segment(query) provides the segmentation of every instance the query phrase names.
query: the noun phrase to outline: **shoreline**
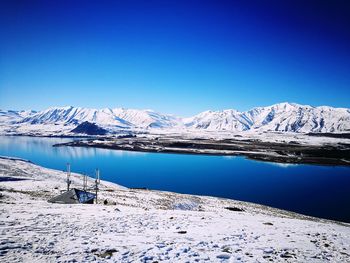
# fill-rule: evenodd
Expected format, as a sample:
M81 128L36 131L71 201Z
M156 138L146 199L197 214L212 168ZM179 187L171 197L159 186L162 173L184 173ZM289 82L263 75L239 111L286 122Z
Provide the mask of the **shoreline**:
M120 150L140 152L163 153L186 154L212 155L219 156L242 156L249 159L258 161L291 164L304 164L334 166L350 166L350 145L336 146L324 145L326 146L304 145L295 142L289 143L263 142L255 140L240 140L226 139L222 140L198 139L181 139L169 137L146 138L144 137L132 137L130 138L93 138L85 140L79 140L53 145L53 147L62 147L66 146L73 147L88 147L115 150Z
M339 166L350 167L350 146L349 133L339 134L328 133L322 134L315 133L301 134L291 134L271 133L272 138L267 139L266 135L249 134L246 138L240 134L233 134L231 138L226 137L210 138L209 134L204 137L186 134L173 134L131 133L127 134L103 136L89 135L58 135L54 134L50 135L24 134L3 134L2 136L45 138L61 138L70 139L74 140L66 143L53 144L53 147L61 147L65 146L78 147L86 147L116 150L121 150L139 152L162 153L211 155L218 156L241 156L251 160L274 163L287 164L302 164L328 166Z
M320 222L329 222L338 224L348 226L350 227L350 222L345 222L332 219L323 218L304 214L288 210L281 208L274 207L267 205L246 201L240 200L224 197L205 195L194 194L174 192L170 191L162 190L151 189L143 187L133 187L131 188L120 185L110 181L100 180L106 185L116 187L120 190L132 191L143 191L157 193L163 193L172 195L185 196L189 196L201 198L205 198L216 199L230 202L230 201L253 206L268 210L274 210L280 214L297 219L302 219ZM60 174L64 177L66 176L66 172L63 171L45 167L37 164L29 160L21 158L9 156L0 156L0 160L7 160L13 162L21 162L38 167L41 169L50 170ZM81 180L85 174L74 173L76 179L78 176ZM90 183L94 182L95 178L88 176L87 175L87 179ZM64 180L61 182L65 183L65 178L59 178ZM56 187L54 192L58 193ZM104 204L101 201L97 204ZM14 179L18 179L15 176ZM107 190L108 193L111 190ZM0 191L2 190L0 186ZM0 176L1 179L1 173ZM77 184L77 182L74 183Z
M203 262L228 262L229 260L246 262L267 261L273 262L288 261L320 261L329 260L344 262L350 254L350 224L307 216L252 203L206 196L199 196L152 190L130 189L102 180L99 195L99 204L69 205L48 203L47 200L65 188L66 173L60 171L49 169L21 160L0 158L0 176L14 179L1 183L0 190L1 215L0 220L0 260L7 262L50 262L54 261L103 262L128 262L132 261L151 262L157 261L172 262L196 261ZM72 187L81 186L82 175L71 173ZM88 185L93 184L94 178L88 178ZM104 200L108 200L107 205L103 205ZM24 179L19 181L14 178Z
M124 190L131 191L143 191L157 193L164 193L172 195L185 196L189 196L201 198L205 198L216 199L230 202L230 201L239 203L244 204L248 204L256 207L260 207L261 209L274 210L280 214L297 219L303 219L315 221L330 222L338 224L344 224L350 227L350 222L346 222L333 219L326 218L314 216L306 214L277 207L270 206L265 204L256 203L251 201L240 200L226 197L215 196L209 195L205 195L186 193L175 192L171 191L163 190L152 189L144 187L128 187L120 185L114 182L105 180L100 180L102 181L110 186L116 186L120 191L120 188ZM45 169L54 171L63 174L63 178L66 176L66 172L64 171L51 168L47 168L35 163L30 160L16 157L6 156L0 156L0 160L6 160L16 162L22 162ZM94 183L95 178L88 176L86 177L90 183ZM83 178L84 174L74 173L76 177ZM58 193L56 188L52 192ZM81 186L78 184L78 188ZM103 204L100 201L99 204ZM65 184L65 179L63 181ZM1 186L0 189L1 192ZM53 195L50 196L53 197Z

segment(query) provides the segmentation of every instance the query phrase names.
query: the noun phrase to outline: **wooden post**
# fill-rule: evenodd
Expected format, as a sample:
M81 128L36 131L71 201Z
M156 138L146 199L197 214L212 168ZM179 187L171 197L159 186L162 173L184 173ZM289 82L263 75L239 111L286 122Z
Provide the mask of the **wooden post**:
M99 169L96 169L95 172L95 185L96 201L96 205L98 202L98 186L100 182L99 175Z
M83 178L83 190L86 191L87 187L87 177L84 173Z
M71 172L70 171L70 163L67 163L67 181L66 179L67 185L67 191L71 190L70 189L70 185L71 183L70 176Z

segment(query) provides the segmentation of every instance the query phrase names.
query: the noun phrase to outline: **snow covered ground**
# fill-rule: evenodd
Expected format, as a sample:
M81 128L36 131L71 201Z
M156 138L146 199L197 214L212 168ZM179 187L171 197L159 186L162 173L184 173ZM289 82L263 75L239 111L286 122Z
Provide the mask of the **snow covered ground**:
M157 191L129 189L109 182L101 181L100 203L96 205L69 205L48 203L47 200L65 188L66 173L44 168L26 161L15 159L0 158L0 262L162 262L326 262L350 262L350 225L318 219L254 204L218 198L187 195ZM82 177L78 174L72 174L73 187L82 187ZM89 178L89 185L93 185L93 179ZM108 201L107 205L102 204L104 200Z
M148 137L152 138L157 137L168 138L172 138L180 140L183 139L205 139L222 140L226 139L241 140L255 140L263 142L272 143L291 143L296 142L305 145L321 146L324 145L331 145L335 146L339 144L350 144L350 138L342 137L344 138L338 138L323 136L311 136L307 134L303 133L285 132L260 132L250 131L240 132L218 131L203 131L189 130L185 131L181 130L177 131L163 130L159 130L155 131L152 131L148 134L144 134L140 133L139 137Z

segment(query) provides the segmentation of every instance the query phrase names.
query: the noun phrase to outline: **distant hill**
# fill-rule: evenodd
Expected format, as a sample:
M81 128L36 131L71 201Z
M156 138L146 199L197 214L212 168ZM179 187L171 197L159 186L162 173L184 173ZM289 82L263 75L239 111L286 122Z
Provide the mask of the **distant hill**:
M100 127L93 123L87 122L87 121L80 124L70 132L74 133L91 135L104 135L108 133L108 131Z

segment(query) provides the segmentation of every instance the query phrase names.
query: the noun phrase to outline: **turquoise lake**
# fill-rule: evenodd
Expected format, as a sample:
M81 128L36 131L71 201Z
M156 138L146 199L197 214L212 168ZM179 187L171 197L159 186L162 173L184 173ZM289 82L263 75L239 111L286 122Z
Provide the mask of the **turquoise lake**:
M24 158L45 167L61 170L65 170L67 162L71 163L72 171L93 176L95 168L100 168L102 179L114 182L129 187L145 187L151 189L171 191L183 193L214 196L234 199L262 204L297 212L308 215L348 222L350 222L350 167L339 167L304 165L289 165L261 162L249 160L242 157L232 157L197 155L149 153L142 153L91 148L71 147L52 147L53 144L71 141L71 138L44 138L13 136L0 136L0 155Z

